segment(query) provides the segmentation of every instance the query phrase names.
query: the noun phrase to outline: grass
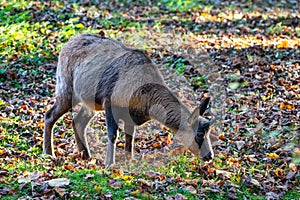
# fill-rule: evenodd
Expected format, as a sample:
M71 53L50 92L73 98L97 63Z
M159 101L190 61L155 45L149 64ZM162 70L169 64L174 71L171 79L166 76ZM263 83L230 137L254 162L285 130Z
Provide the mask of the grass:
M155 189L155 185L153 180L147 180L146 171L153 171L168 177L169 180L175 179L179 177L186 180L197 177L199 180L198 185L199 189L202 187L201 180L205 180L205 177L194 174L194 166L199 164L197 160L191 164L190 155L185 155L177 156L176 161L171 162L167 165L160 168L154 168L148 165L142 165L134 168L134 174L127 172L118 174L119 170L127 171L124 167L111 169L102 169L101 167L80 169L73 171L66 170L63 166L57 165L52 167L52 161L46 158L39 158L33 163L29 161L21 161L8 166L2 166L2 170L8 170L9 173L13 173L16 170L20 172L20 176L26 174L41 172L46 172L49 168L53 168L53 172L52 177L68 178L70 180L70 184L64 188L68 195L72 194L71 199L94 199L96 195L104 195L110 194L115 199L122 199L133 196L140 199L148 199L149 195L153 198L160 198L160 194ZM168 195L173 196L179 193L190 199L199 199L198 195L195 195L186 190L186 186L178 187L176 182L169 182L166 180L158 183L158 189L161 184L170 184L164 188L169 190L164 192ZM244 197L251 199L264 199L264 197L256 194L252 190L242 183L241 182L236 194L240 200ZM20 190L18 190L16 194L12 195L3 196L2 199L17 199L28 195L33 192L30 183L28 183ZM224 199L228 194L231 186L227 185L228 190L224 189L220 193L211 191L206 188L203 195L207 195L208 198L215 199ZM12 189L20 187L23 184L13 181L16 179L7 175L6 182L12 183L8 185L1 183L0 188L8 187ZM296 199L300 197L299 191L289 190L281 199ZM138 189L141 183L141 179L153 185L149 188L148 193L141 193ZM112 180L115 180L120 182L122 186L115 188L108 183ZM39 191L42 186L35 186L34 190ZM230 182L238 184L233 178ZM217 176L215 181L219 180ZM190 171L191 175L187 175Z

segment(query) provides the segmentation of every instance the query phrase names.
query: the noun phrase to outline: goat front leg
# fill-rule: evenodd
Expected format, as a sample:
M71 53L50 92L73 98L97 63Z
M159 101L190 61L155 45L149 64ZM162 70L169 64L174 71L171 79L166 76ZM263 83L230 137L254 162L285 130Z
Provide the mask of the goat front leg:
M106 119L106 123L108 135L108 141L107 152L105 162L106 165L109 166L115 164L115 155L116 145L116 141L118 134L118 127L117 120L115 120L113 115L111 107L110 106L105 108Z
M126 122L124 126L125 136L125 158L129 160L132 159L134 159L134 141L135 129L134 125L127 123Z

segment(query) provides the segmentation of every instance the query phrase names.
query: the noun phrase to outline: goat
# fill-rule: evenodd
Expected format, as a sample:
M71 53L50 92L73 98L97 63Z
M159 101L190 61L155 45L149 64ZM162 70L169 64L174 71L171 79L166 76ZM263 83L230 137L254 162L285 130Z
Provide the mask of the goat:
M208 132L211 121L201 116L207 108L209 101L208 97L192 112L182 103L178 99L168 88L165 83L161 74L155 64L141 51L129 48L125 46L117 41L104 37L88 34L83 34L74 37L64 45L60 53L58 61L56 79L56 101L52 108L46 112L44 119L43 152L54 156L53 139L53 127L56 121L78 103L82 103L81 109L73 119L72 124L78 149L82 154L84 159L90 158L90 153L85 133L86 128L96 111L105 110L108 138L108 143L105 164L110 165L115 163L115 153L118 124L119 120L124 121L125 143L125 151L129 156L133 157L134 135L135 127L153 119L158 121L171 129L188 149L197 156L207 161L213 157L213 152Z

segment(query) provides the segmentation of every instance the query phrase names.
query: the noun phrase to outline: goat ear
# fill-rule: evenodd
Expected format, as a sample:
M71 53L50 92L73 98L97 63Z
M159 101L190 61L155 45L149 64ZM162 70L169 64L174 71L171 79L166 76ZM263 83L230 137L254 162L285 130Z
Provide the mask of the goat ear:
M210 100L210 97L206 97L208 98L205 98L204 102L203 100L202 102L199 106L199 112L200 116L202 116L207 108Z
M188 122L191 126L195 121L196 120L197 120L199 116L200 108L198 107L196 108L195 109L192 113L188 119Z

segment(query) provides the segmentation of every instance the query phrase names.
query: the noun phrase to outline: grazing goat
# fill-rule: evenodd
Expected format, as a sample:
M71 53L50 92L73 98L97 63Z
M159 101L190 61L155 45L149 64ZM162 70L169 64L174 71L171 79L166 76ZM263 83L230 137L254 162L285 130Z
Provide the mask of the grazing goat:
M158 69L142 51L131 49L114 40L90 34L82 34L71 39L63 48L60 53L57 68L56 101L53 107L45 113L45 117L43 150L45 154L49 154L54 156L53 141L53 127L56 121L78 103L82 103L82 107L76 116L72 119L72 124L78 149L82 154L84 159L90 158L90 153L85 133L86 127L94 115L96 111L104 110L106 115L106 121L108 136L108 142L107 153L105 161L107 165L115 164L115 153L118 124L119 120L124 121L125 143L125 151L132 157L133 153L135 125L140 125L152 119L156 120L173 130L180 140L192 153L201 158L207 160L213 157L213 152L208 131L211 122L207 119L201 116L205 111L209 102L209 98L206 99L192 112L175 97L165 84L161 75Z

